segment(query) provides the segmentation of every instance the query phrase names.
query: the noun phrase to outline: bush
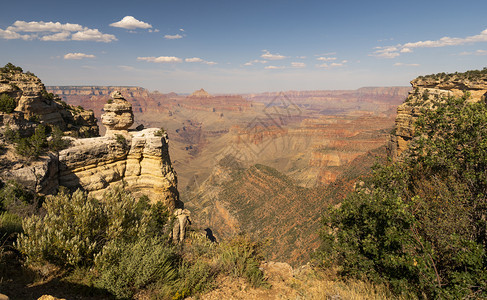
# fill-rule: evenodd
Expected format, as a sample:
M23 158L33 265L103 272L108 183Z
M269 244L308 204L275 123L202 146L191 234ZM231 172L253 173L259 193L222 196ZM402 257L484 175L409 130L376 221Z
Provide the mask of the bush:
M17 101L13 98L6 94L1 94L0 97L0 111L6 113L12 113L16 107L17 105Z
M7 238L11 237L11 236L22 232L22 220L18 215L7 212L2 212L4 213L0 213L0 243L4 237Z
M93 280L97 286L108 290L118 297L123 298L130 297L139 290L155 284L167 284L177 276L178 257L174 248L170 243L169 235L166 229L169 215L165 206L161 204L150 205L145 199L137 200L119 187L105 193L103 201L96 200L79 190L72 194L62 191L57 195L49 197L44 204L45 216L33 215L22 222L24 233L18 237L17 247L26 258L27 264L34 265L50 263L65 269L72 270L78 268L92 268L98 276Z
M46 130L46 126L40 124L35 130L34 134L32 136L25 138L20 138L16 140L16 144L15 148L18 154L28 158L37 159L41 154L45 153L48 146Z
M95 257L102 249L106 236L107 221L101 204L97 201L78 190L71 195L63 191L57 195L46 199L44 206L46 213L45 217L34 216L24 219L23 224L24 233L19 236L17 248L26 256L28 264L44 263L48 262L59 266L70 267L91 265Z
M485 103L468 103L464 97L436 103L436 109L425 112L416 123L416 139L410 144L409 155L389 166L377 167L362 189L358 188L337 208L329 208L324 216L323 243L321 252L323 261L326 265L338 264L341 275L389 284L397 292L408 290L416 292L419 297L446 298L485 297L487 293L487 228L486 220L487 202L487 129L484 125L487 121L487 107Z
M23 72L23 69L20 67L18 67L9 62L2 68L0 68L0 72Z
M171 284L177 277L177 258L171 247L168 247L167 242L158 238L140 238L131 243L113 241L107 244L95 261L95 267L100 274L96 281L96 285L109 291L120 298L131 298L137 290L150 287L156 284L163 285Z

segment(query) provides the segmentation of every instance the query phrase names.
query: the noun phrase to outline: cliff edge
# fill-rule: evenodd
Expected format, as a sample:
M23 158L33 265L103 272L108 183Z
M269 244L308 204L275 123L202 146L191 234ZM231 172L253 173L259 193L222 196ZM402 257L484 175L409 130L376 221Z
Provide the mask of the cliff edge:
M469 102L477 102L485 99L487 95L487 67L481 70L468 71L464 73L441 73L419 77L411 81L413 89L409 94L404 103L397 108L397 113L394 130L391 136L390 148L390 155L394 160L398 159L407 148L409 143L414 137L414 127L416 121L424 109L433 109L434 103L450 97L467 97Z
M43 195L54 194L63 186L71 190L81 189L86 191L95 198L101 198L108 188L119 185L132 192L136 197L145 195L153 202L162 201L171 209L182 206L177 189L177 177L170 160L168 148L168 136L162 129L154 128L135 130L129 130L134 121L132 106L117 90L105 104L102 122L108 129L104 137L90 137L98 135L98 128L93 112L65 104L55 95L47 93L40 79L31 73L24 73L21 68L9 64L0 69L0 95L1 99L0 126L0 177L2 181L15 180L30 190ZM70 144L66 149L58 150L49 149L32 157L17 152L18 144L22 138L31 138L40 126L52 128L56 127L70 136L62 138ZM53 138L52 133L47 138L46 142ZM16 135L9 139L8 135Z

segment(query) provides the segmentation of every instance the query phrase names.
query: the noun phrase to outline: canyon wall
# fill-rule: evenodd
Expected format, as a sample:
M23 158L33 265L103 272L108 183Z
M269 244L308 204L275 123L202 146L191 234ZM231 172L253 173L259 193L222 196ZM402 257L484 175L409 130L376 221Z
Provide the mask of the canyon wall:
M397 114L395 122L394 133L391 137L390 147L390 156L394 159L398 159L407 148L409 143L414 137L414 129L416 121L424 109L433 109L434 103L439 101L443 101L450 97L467 97L469 101L475 102L484 100L487 93L487 70L481 71L470 71L463 73L446 74L442 73L425 76L421 76L411 81L412 89L404 102L397 109Z

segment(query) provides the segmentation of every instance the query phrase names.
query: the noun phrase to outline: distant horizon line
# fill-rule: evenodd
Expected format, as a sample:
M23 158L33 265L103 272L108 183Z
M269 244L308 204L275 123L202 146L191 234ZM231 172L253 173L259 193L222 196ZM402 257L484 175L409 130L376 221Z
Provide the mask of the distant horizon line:
M411 86L393 85L391 86L363 86L358 88L352 89L322 89L300 90L272 91L256 92L234 93L219 93L217 92L209 94L216 95L239 95L262 94L272 94L276 93L297 92L302 92L325 91L354 91L362 89L373 88L411 88ZM192 92L177 92L173 91L167 92L162 92L156 89L152 90L141 86L131 85L45 85L46 89L51 89L58 88L60 89L70 87L78 88L82 87L101 88L140 88L152 93L157 92L163 94L167 94L174 93L178 95L189 95L196 91L200 90L198 88ZM207 90L203 88L205 91Z

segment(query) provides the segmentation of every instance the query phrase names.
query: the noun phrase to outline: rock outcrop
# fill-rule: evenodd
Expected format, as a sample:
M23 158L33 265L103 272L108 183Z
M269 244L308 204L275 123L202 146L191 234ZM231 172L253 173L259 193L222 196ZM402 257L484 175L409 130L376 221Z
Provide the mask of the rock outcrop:
M201 89L199 90L194 92L188 97L191 98L211 98L212 96L207 92L203 89Z
M129 128L133 125L134 121L134 115L132 109L132 105L126 100L123 97L119 91L114 91L111 95L112 99L109 99L108 103L104 105L104 109L105 113L101 116L102 120L102 124L106 126L106 135L121 134L125 134Z
M120 184L126 189L132 192L134 196L147 195L152 202L163 201L168 207L173 208L180 206L177 188L177 179L176 174L172 167L168 150L168 137L158 129L151 128L140 131L131 132L127 131L125 135L107 135L103 137L76 140L70 148L64 150L59 153L59 185L65 186L71 189L82 188L96 198L101 198L106 189Z
M0 69L0 95L5 94L15 99L17 104L14 114L19 115L27 124L27 120L33 120L57 126L62 130L73 135L86 137L98 135L98 128L93 112L84 110L80 107L75 107L62 102L59 97L47 92L40 79L30 72L23 73L22 69L14 66L10 67L6 67Z
M464 73L460 73L448 74L442 73L426 76L421 76L411 81L413 89L409 94L404 103L397 108L397 112L394 133L391 137L390 150L390 156L394 159L398 159L407 148L409 143L414 137L414 132L415 122L421 114L423 109L432 109L433 103L451 97L457 97L468 96L468 100L472 102L476 102L484 99L487 94L487 69L481 71L468 71Z
M34 161L30 160L15 162L15 154L5 160L10 165L0 168L0 180L14 179L29 189L41 194L53 194L62 186L72 190L80 188L96 198L101 198L107 189L116 185L120 185L137 197L145 195L153 202L162 201L170 208L182 207L177 189L177 177L170 160L168 148L168 136L163 130L156 128L129 130L134 122L134 117L131 103L125 100L119 91L114 91L104 107L103 123L107 128L107 133L104 137L84 138L69 137L71 144L68 148L57 152L50 152ZM65 130L74 130L74 126L68 122L70 117L81 125L84 116L93 121L98 133L98 128L92 112L88 113L80 108L75 108L63 103L53 95L47 93L39 79L31 74L25 74L18 70L0 78L0 93L6 93L18 100L17 111L13 113L0 115L1 122L15 125L25 133L28 127L32 133L39 122L25 120L24 116L36 116L43 123L56 125ZM6 78L10 79L9 83L5 83ZM77 111L75 115L69 109Z

